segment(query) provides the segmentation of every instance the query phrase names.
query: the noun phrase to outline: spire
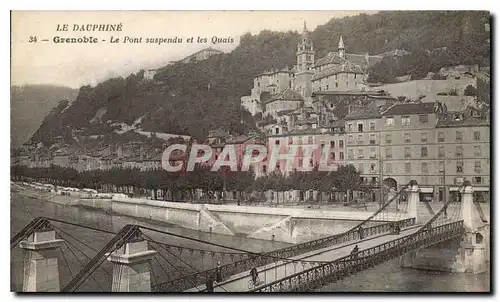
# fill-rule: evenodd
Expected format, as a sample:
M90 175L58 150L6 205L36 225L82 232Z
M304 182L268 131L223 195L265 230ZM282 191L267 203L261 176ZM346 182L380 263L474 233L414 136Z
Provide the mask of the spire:
M340 57L345 59L345 50L343 40L342 34L340 37L338 48L338 52Z
M339 42L338 49L345 49L344 47L343 38L341 34Z
M304 26L303 31L307 31L306 22L304 19Z

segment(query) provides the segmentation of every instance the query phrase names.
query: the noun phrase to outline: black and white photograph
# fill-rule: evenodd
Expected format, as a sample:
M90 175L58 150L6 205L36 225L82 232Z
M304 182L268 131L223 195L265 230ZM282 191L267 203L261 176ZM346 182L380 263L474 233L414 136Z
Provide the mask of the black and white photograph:
M166 11L92 11L12 10L10 16L10 291L17 293L202 293L206 295L286 293L492 293L491 232L492 113L491 109L492 13L480 10L308 11Z

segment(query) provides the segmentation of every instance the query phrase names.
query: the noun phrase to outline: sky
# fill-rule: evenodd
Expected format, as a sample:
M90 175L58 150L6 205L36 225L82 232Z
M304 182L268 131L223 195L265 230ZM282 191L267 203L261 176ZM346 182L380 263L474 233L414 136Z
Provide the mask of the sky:
M168 62L177 60L203 48L210 47L229 52L239 44L239 37L248 32L256 34L265 29L276 31L301 31L305 20L310 31L332 19L361 13L362 11L236 11L229 12L215 11L89 11L13 11L11 26L11 85L38 84L50 84L78 88L84 85L94 85L108 78L118 76L126 76L141 69L164 67ZM109 41L112 37L120 39L119 43L102 42L95 44L68 44L54 43L54 37L84 37L95 37ZM80 27L85 24L122 24L122 32L89 32L73 31L75 23ZM176 37L184 39L183 43L171 44L155 44L145 43L146 38ZM233 39L234 43L224 43L212 44L210 40L215 36L221 39ZM142 43L123 43L125 38L142 38ZM56 31L57 26L68 23L69 31ZM196 43L197 36L208 39L208 43ZM185 42L188 37L194 37L194 43ZM36 37L38 42L30 43L30 37ZM46 38L50 41L40 41Z

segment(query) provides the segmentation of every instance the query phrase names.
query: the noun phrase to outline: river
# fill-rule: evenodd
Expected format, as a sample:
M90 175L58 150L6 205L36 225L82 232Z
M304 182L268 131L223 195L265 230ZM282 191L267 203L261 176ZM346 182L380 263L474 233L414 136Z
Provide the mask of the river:
M114 215L89 209L65 206L11 193L11 238L33 219L40 216L49 217L111 231L116 232L127 224L135 224L147 226L177 234L253 252L269 251L290 245L285 243L253 239L244 237L209 234L165 224ZM397 259L345 279L339 282L326 286L316 291L331 291L335 292L358 291L407 292L464 291L489 291L490 273L474 275L432 272L401 268ZM60 267L61 286L65 285L80 269L89 260L78 249L92 258L114 235L57 223L53 224L63 232L69 244L62 247L64 257ZM213 267L211 263L221 259L224 264L232 261L228 254L222 258L217 258L222 253L217 253L214 259L208 252L201 260L199 255L175 249L171 251L162 251L153 263L153 283L161 283L177 277L183 274ZM92 277L85 281L78 291L110 291L112 266L106 261L101 267L93 273ZM173 236L148 233L155 240L178 246L222 252L236 252L230 250ZM22 280L23 254L19 248L14 248L11 253L11 291L22 291ZM67 236L73 236L93 249L87 247Z

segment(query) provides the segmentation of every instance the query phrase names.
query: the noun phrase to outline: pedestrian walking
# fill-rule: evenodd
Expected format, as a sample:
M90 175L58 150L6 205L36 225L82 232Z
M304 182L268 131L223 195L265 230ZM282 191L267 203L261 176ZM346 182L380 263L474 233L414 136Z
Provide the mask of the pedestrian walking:
M209 292L214 292L214 279L212 275L210 275L206 283L206 291Z
M222 281L222 277L221 262L219 261L217 262L216 273L216 282L220 283Z

